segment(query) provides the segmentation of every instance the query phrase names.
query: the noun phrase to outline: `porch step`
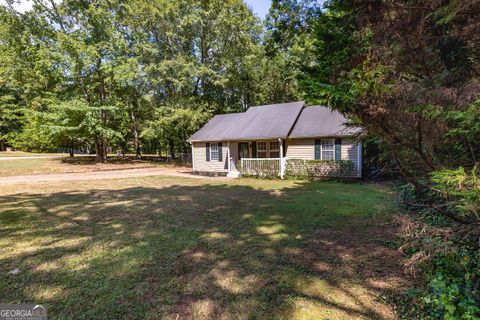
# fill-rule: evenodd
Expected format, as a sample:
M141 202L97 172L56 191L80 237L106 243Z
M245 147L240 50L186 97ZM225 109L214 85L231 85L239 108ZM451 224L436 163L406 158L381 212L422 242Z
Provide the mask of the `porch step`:
M227 176L229 178L239 178L241 175L241 173L237 171L232 171L228 173Z

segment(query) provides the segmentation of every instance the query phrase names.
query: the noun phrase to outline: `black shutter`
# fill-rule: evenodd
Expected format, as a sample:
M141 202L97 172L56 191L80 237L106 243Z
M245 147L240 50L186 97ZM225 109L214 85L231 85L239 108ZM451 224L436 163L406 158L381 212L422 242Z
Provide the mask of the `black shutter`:
M335 161L340 161L341 159L341 148L342 140L340 139L335 139Z
M222 160L222 143L218 143L218 161L221 162Z
M210 143L206 143L206 161L210 161Z
M320 160L321 158L321 141L320 139L316 139L315 141L314 158L316 160Z
M256 141L253 141L252 144L252 158L257 158L257 146Z

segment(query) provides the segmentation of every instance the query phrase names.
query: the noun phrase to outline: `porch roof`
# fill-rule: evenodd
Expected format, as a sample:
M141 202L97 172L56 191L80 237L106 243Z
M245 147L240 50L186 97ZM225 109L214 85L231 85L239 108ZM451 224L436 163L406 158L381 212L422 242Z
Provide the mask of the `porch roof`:
M298 102L277 104L252 107L243 113L237 113L218 115L214 116L208 123L187 140L189 142L212 141L245 140L270 139L286 138L292 129L305 104L302 100Z

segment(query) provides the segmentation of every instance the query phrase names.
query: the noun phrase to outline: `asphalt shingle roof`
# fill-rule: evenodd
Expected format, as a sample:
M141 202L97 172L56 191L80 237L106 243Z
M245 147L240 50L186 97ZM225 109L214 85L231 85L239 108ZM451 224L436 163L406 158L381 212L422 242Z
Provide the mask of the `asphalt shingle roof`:
M260 139L275 139L287 137L300 113L304 106L304 101L288 103L252 107L243 113L238 113L219 115L214 116L208 123L187 140L190 142L203 141L251 140Z
M243 113L237 113L218 115L214 116L211 120L191 137L187 140L188 142L242 140L276 139L289 137L294 138L335 136L348 136L360 132L360 128L352 128L344 126L347 121L338 111L332 111L329 107L319 106L306 107L303 101L298 102L268 105L252 107Z
M362 130L357 127L346 127L347 119L342 114L325 106L312 106L304 108L293 129L289 136L291 138L321 137L346 136L350 136L358 133Z

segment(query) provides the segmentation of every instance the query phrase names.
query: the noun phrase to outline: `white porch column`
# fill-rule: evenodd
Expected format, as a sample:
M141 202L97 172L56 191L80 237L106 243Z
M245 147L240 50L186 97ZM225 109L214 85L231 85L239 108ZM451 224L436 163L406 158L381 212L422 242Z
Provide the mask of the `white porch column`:
M284 177L284 168L283 151L283 143L282 139L279 138L278 141L279 141L280 159L280 176L282 180Z
M231 172L231 157L230 144L228 140L227 142L227 154L228 168L228 172Z

